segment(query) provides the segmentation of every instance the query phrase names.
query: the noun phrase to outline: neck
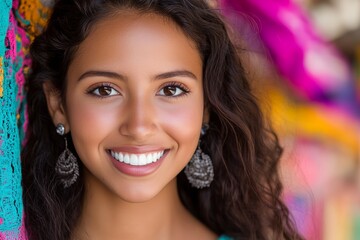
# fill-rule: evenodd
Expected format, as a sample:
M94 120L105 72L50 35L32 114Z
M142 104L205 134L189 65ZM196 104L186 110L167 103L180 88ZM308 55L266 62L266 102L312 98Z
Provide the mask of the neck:
M91 188L85 190L84 202L82 212L74 233L74 239L78 239L82 240L89 239L131 239L135 240L146 239L178 239L173 236L184 236L184 229L188 229L190 223L194 226L199 226L201 225L184 207L181 202L177 190L176 181L174 178L162 191L149 201L138 203L131 203L124 201L104 187L98 182L98 186L95 184L91 184ZM206 229L202 226L197 229L202 231Z

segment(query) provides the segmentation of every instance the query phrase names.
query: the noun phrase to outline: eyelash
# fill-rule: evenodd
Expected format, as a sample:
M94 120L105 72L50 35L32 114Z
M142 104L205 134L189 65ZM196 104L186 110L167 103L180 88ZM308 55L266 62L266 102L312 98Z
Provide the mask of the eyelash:
M166 87L174 87L178 88L182 91L184 92L176 96L165 96L163 97L174 98L183 97L189 94L190 93L190 89L183 84L178 82L170 82L168 83L167 83L162 86L161 86L160 90L164 89Z
M92 96L99 98L106 98L111 96L112 95L105 96L99 95L94 93L94 91L102 87L108 87L119 93L119 91L117 91L113 85L114 84L108 83L101 83L97 85L92 87L86 91L86 93L91 95Z
M183 93L180 94L176 96L171 96L159 95L169 98L176 98L185 96L189 94L190 92L189 88L187 88L184 84L177 82L169 82L171 83L167 83L162 86L161 86L160 90L162 90L167 87L175 87L180 89ZM112 95L105 96L99 95L94 93L94 91L102 87L108 87L119 93L114 87L113 84L109 83L103 83L99 84L90 88L91 89L86 90L86 93L98 98L106 98L111 96Z

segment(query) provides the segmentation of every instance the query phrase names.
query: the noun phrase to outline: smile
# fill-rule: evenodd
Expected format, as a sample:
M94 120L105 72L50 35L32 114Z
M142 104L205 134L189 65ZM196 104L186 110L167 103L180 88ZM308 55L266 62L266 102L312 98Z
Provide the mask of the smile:
M131 165L136 166L142 166L157 162L164 154L164 150L161 151L148 153L138 154L129 153L117 152L110 150L110 153L113 158L120 162Z

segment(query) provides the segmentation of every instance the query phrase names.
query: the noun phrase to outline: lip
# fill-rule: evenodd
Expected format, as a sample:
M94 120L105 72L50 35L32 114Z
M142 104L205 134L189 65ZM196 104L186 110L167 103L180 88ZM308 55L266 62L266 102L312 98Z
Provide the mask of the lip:
M151 147L122 147L120 148L113 148L110 150L118 152L124 152L138 154L164 150L164 154L155 162L146 165L140 166L136 166L124 163L117 160L113 157L111 155L109 149L107 152L110 159L116 169L122 173L129 176L140 177L144 176L149 175L157 170L160 166L167 155L169 151L169 149L163 149Z

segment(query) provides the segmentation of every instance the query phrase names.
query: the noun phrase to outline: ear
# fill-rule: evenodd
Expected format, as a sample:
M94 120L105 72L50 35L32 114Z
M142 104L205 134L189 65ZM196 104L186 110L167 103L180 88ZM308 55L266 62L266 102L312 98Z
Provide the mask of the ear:
M48 81L44 83L43 84L43 90L45 94L47 102L48 110L55 126L60 123L61 123L65 126L65 130L69 128L65 110L64 109L63 102L59 91ZM69 131L64 131L67 132Z

